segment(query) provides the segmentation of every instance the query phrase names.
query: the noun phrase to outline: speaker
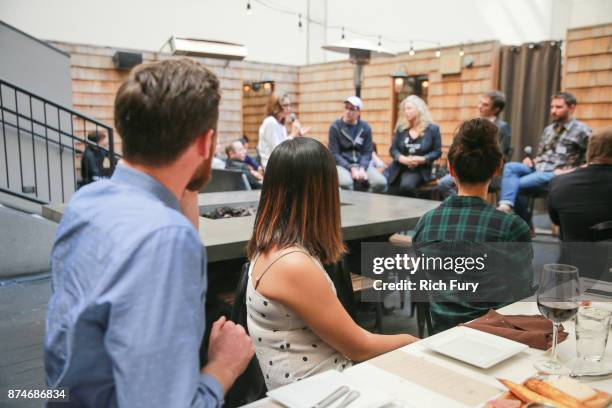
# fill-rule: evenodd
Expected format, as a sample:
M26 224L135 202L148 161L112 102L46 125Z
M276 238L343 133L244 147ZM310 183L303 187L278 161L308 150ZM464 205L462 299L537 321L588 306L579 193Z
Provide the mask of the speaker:
M122 51L117 51L112 58L114 66L119 69L128 69L133 67L143 62L143 57L141 53L126 52Z

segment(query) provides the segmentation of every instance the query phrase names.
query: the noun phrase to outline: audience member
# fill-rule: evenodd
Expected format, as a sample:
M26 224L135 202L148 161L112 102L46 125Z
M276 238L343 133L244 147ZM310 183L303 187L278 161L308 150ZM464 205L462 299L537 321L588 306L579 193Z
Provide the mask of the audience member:
M530 243L531 239L528 225L516 215L498 211L486 201L488 187L494 174L499 174L503 165L502 155L498 140L498 128L489 120L480 118L464 122L460 127L453 141L448 154L450 172L457 182L459 195L449 197L437 208L426 213L417 224L413 241L417 253L427 256L436 255L442 249L447 249L448 245L454 248L462 248L461 243L478 243L486 248L491 246L491 254L499 252L493 250L494 243L507 242L523 242L528 244L517 248L500 261L515 267L499 269L488 267L478 276L481 293L486 293L489 299L500 299L495 302L491 301L479 303L469 302L448 302L432 301L430 305L431 315L435 333L483 315L491 308L497 308L509 303L500 300L511 298L522 299L531 293L531 262L533 255ZM429 274L434 273L428 270L424 273L431 278ZM513 275L505 273L512 269ZM445 275L455 272L441 272ZM464 257L468 254L457 254Z
M217 141L216 143L215 152L212 163L212 168L215 169L225 169L226 165L226 161L222 156L222 147L221 143Z
M431 180L432 166L433 162L441 156L441 137L439 127L433 123L429 109L423 100L414 94L401 101L400 110L400 117L390 150L393 160L385 172L389 185L389 193L415 197L417 187Z
M573 117L577 102L573 94L561 92L554 95L551 99L550 112L553 122L543 130L536 157L532 159L526 156L522 163L514 162L507 163L504 167L502 179L500 198L498 209L505 212L514 211L529 223L526 207L523 202L517 199L519 193L527 191L532 193L546 190L551 179L557 175L569 172L585 162L585 155L591 130L588 126Z
M262 184L263 177L263 173L253 168L246 162L247 152L241 140L237 140L229 144L226 148L226 153L228 157L226 164L226 169L232 169L239 170L244 174L245 174L252 189L260 189Z
M332 264L340 260L345 250L341 237L338 175L333 158L324 145L312 138L297 138L282 144L275 149L268 163L253 233L247 249L251 262L247 287L248 330L254 340L257 356L269 390L276 388L330 369L342 370L356 361L363 361L415 341L415 337L406 334L394 335L376 335L363 329L353 321L338 299L332 282L321 264Z
M384 192L387 183L384 176L371 166L373 148L372 143L372 132L368 123L360 118L360 113L363 108L363 101L358 96L350 96L344 100L344 115L330 126L328 146L336 163L340 187L346 189L353 190L356 182L368 186L372 192Z
M289 135L286 126L292 112L291 107L291 101L289 95L285 94L280 96L273 92L269 97L266 107L266 116L259 129L259 139L257 149L261 158L261 164L265 168L272 152L277 145L293 137L305 135L310 129L309 127L302 127L297 118L291 122L291 131Z
M587 166L579 168L572 172L554 178L551 182L548 200L549 212L552 222L560 226L560 236L563 241L590 242L593 238L593 232L589 228L599 223L612 220L612 127L608 127L595 132L590 138L587 150Z
M263 167L256 159L252 157L248 154L249 144L249 139L247 135L243 135L240 140L242 143L247 153L245 158L245 162L255 170L259 171L263 171Z
M224 394L253 357L254 349L243 327L221 318L213 324L208 351L208 364L199 369L199 350L205 327L204 307L207 288L206 254L198 232L197 193L210 177L220 97L219 82L213 73L192 59L174 59L136 67L119 89L115 101L115 126L122 136L124 160L117 167L112 177L81 189L70 200L59 225L51 257L53 292L48 306L44 349L47 384L53 389L64 387L70 391L70 406L89 407L218 407L223 406Z
M87 143L81 159L81 182L80 186L83 186L98 180L103 177L104 172L103 163L105 158L108 157L108 152L105 148L100 146L106 138L106 133L101 131L92 131L88 133L87 138L90 143Z
M509 124L501 119L500 115L504 108L506 103L505 96L501 91L493 90L481 96L478 106L479 117L488 119L498 127L499 131L499 141L505 163L511 160L512 147L511 146L511 129ZM454 180L450 174L447 174L438 181L438 187L443 199L450 195L456 195L457 193ZM497 182L495 184L499 185L499 179L496 177Z

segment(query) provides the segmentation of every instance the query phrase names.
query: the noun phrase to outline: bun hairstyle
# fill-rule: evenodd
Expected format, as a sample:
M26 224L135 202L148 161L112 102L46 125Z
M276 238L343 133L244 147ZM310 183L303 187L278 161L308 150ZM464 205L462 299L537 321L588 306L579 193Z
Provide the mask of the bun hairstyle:
M455 172L456 177L463 183L482 183L490 180L499 166L502 159L502 155L499 143L499 129L489 119L477 118L462 123L459 128L454 138L448 154L448 159Z

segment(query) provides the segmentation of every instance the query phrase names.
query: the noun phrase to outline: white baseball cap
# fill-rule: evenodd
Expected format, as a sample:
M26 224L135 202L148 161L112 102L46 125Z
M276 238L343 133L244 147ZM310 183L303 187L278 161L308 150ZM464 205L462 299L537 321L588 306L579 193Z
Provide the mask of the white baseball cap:
M348 103L360 109L360 110L363 109L363 103L361 99L359 97L355 96L349 96L343 101L346 103Z

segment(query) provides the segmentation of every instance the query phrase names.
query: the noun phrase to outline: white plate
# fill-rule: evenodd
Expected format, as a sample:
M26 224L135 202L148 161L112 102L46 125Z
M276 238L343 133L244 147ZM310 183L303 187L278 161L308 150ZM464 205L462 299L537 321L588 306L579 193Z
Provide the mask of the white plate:
M477 330L468 328L463 326L459 326L440 333L436 335L421 341L420 343L429 349L475 366L486 369L516 354L529 348L528 346L505 338Z
M384 404L391 401L390 397L384 393L378 390L360 382L356 379L345 374L334 370L330 370L316 375L270 391L267 394L270 398L286 407L293 408L310 408L318 402L329 395L340 387L344 385L348 386L351 390L356 390L361 393L360 397L350 404L350 408L364 408L379 407ZM329 408L333 408L338 406L344 398L344 396L329 406Z

